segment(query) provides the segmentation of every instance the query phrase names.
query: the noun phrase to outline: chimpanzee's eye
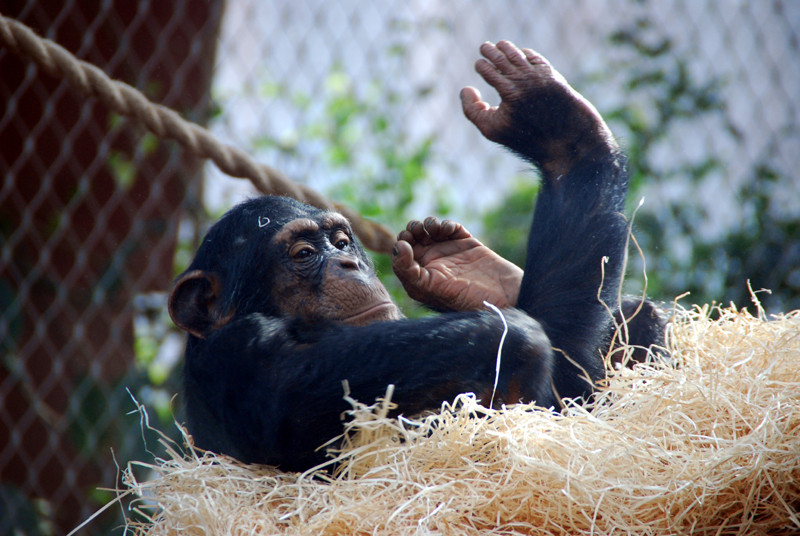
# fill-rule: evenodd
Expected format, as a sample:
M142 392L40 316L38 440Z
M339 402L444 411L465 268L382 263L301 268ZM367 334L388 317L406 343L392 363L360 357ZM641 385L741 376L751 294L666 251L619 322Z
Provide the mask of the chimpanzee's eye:
M302 260L307 259L315 255L316 251L309 243L304 241L301 241L294 244L291 248L289 252L290 257L295 260Z
M349 237L342 231L338 231L338 232L334 234L331 241L334 246L335 247L340 250L344 250L350 245L351 241Z

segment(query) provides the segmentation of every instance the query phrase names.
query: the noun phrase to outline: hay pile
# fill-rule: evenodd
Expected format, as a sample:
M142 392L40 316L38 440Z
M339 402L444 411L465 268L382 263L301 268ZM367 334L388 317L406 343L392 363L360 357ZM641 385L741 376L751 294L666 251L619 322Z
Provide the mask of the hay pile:
M130 526L140 534L539 534L797 534L800 530L800 311L768 321L729 309L718 310L719 319L710 320L708 308L678 314L672 334L676 366L644 365L612 374L599 405L593 408L573 407L560 417L522 405L493 412L465 395L439 414L412 421L383 418L382 407L356 409L354 427L360 431L341 453L344 463L337 476L284 474L269 468L244 466L227 458L191 451L182 455L175 450L152 466L160 476L140 483L127 471L128 485L140 498L137 507L150 513L152 523Z

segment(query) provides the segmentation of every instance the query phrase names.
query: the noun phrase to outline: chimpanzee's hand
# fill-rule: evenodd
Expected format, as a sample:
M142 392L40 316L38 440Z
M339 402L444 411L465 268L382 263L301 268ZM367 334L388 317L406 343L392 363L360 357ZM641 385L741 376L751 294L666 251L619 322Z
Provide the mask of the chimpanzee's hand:
M429 217L423 222L411 221L398 236L393 259L393 269L411 298L438 309L460 311L481 309L485 300L501 308L512 307L516 304L523 273L522 269L498 255L471 235L467 229L457 222Z
M461 95L462 106L466 116L487 139L502 144L534 162L541 170L545 179L554 180L567 173L576 162L597 151L603 154L618 151L618 146L609 128L592 104L570 86L564 78L543 56L527 48L520 49L508 41L501 41L496 44L484 43L480 49L484 57L476 62L476 69L486 82L496 89L501 99L499 106L492 106L483 100L478 90L472 87L463 88Z

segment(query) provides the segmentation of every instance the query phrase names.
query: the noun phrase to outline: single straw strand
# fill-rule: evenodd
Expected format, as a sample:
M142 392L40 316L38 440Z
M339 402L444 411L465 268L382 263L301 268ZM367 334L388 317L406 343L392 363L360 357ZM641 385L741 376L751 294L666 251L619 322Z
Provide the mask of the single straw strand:
M505 339L508 332L508 326L505 318L501 310L496 306L484 300L483 304L498 314L501 319L504 328L498 347L496 362L496 368L492 394L489 407L492 407L494 400L499 379L502 357L502 351Z

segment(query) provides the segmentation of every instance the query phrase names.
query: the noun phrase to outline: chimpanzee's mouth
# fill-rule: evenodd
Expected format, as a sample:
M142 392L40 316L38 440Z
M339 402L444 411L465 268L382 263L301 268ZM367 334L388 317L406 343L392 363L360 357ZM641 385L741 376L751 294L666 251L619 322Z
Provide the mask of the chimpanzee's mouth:
M341 320L343 322L352 325L360 326L375 322L390 320L395 320L401 318L396 305L391 301L384 301L371 306L364 310Z

